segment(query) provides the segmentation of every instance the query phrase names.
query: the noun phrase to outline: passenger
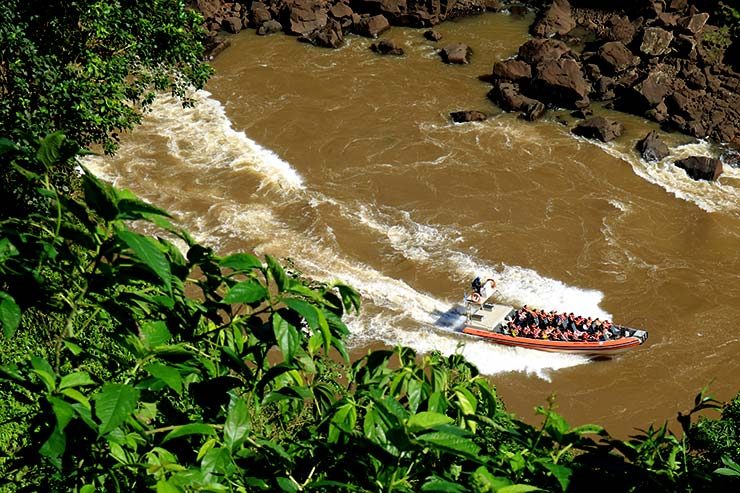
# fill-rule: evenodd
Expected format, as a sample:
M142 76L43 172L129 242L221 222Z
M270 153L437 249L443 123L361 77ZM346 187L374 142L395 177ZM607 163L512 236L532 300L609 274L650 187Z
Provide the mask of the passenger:
M477 277L472 281L471 286L473 290L473 291L479 295L481 294L481 290L482 286L481 282L480 277Z

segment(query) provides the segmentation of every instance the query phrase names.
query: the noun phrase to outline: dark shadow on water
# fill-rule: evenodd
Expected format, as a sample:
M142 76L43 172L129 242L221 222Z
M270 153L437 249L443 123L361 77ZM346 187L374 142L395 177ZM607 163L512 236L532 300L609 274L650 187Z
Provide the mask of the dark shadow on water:
M464 306L458 304L452 306L447 310L443 312L436 309L432 314L435 318L434 326L437 327L454 331L460 331L465 319L465 310Z

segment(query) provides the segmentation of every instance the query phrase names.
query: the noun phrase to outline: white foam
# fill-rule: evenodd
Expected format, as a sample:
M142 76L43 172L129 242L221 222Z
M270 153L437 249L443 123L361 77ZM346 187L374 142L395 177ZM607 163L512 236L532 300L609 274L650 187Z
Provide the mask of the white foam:
M202 168L217 168L248 169L260 175L262 186L270 185L288 191L304 188L303 179L294 168L275 153L263 147L246 136L244 132L235 130L227 116L223 105L206 91L200 90L193 94L195 105L189 108L183 108L179 100L170 96L160 96L154 102L137 132L159 136L166 139L166 145L169 155L178 161L178 165ZM109 158L101 157L90 157L84 161L97 174L108 178L111 172L107 170ZM121 159L141 155L134 147L126 146L119 155Z
M723 173L718 181L714 182L691 179L683 170L672 164L676 160L691 156L705 156L716 157L716 153L711 144L704 141L699 141L677 146L671 149L670 155L657 163L643 161L633 150L624 150L615 143L606 143L578 137L581 141L598 146L611 156L629 163L636 174L649 182L659 186L680 199L693 203L706 212L726 212L740 214L740 188L732 185L734 181L740 179L740 170L727 166L723 167Z

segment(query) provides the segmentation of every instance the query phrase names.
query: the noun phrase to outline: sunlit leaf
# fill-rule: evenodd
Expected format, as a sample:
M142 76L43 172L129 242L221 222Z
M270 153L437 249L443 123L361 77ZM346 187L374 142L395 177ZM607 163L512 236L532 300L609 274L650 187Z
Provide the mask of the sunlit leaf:
M95 406L95 415L100 423L99 432L101 436L111 431L123 423L135 410L139 395L139 391L131 386L124 384L112 383L104 385L99 393L94 396Z
M182 381L182 377L177 369L161 363L152 363L146 367L146 371L156 378L160 380L179 394L182 394L182 390L183 386Z
M236 253L221 259L219 263L222 268L229 268L235 271L246 272L256 269L262 269L262 262L256 256L246 253Z
M12 338L21 321L21 312L20 308L16 303L13 297L4 292L0 291L0 322L2 323L3 333L6 338Z
M209 425L201 423L192 423L180 426L169 432L163 439L162 444L168 441L182 436L195 435L215 435L216 433L215 429Z
M237 449L244 441L245 436L249 430L250 426L250 422L249 411L246 402L242 399L236 399L228 414L224 427L224 444L233 451Z
M301 339L296 329L276 312L273 316L272 325L275 338L282 353L285 361L289 361L293 359L300 346Z
M424 411L410 417L407 422L407 426L411 432L415 433L424 430L432 429L441 425L451 423L455 420L445 415L436 412Z
M127 230L120 230L115 234L126 246L132 250L138 259L144 263L144 265L162 281L168 291L171 291L172 276L170 269L170 265L165 255L156 241L146 236Z
M269 271L273 278L275 282L279 292L284 292L288 285L288 279L285 272L283 268L277 260L267 254L266 256L265 256Z
M75 387L87 385L91 385L95 384L95 383L87 372L74 372L76 373L69 374L62 377L60 382L59 389L64 389L70 387Z
M267 289L255 280L246 280L238 283L231 287L224 297L223 301L230 304L235 303L250 304L267 298Z

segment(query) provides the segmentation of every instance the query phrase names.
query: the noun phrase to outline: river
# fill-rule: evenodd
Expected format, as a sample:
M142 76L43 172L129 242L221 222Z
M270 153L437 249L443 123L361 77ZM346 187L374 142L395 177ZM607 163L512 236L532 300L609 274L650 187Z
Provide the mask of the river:
M660 424L691 406L695 394L708 383L714 396L729 400L740 387L740 323L740 170L728 167L718 183L695 182L667 162L678 157L717 152L709 144L676 134L665 134L673 154L663 163L645 163L632 148L655 125L638 117L610 113L625 124L624 136L607 145L571 136L567 125L576 122L565 112L551 112L535 124L501 112L485 98L490 86L478 77L490 73L493 62L511 56L527 38L530 19L493 13L438 25L444 43L458 41L473 47L472 64L453 67L440 62L435 44L424 39L421 30L394 28L383 36L400 42L407 54L403 57L381 57L368 50L371 40L352 36L340 50L318 49L282 35L259 37L249 30L231 38L232 45L213 62L217 72L193 108L184 110L173 98L159 98L141 126L125 138L117 156L93 158L86 162L96 173L172 212L196 237L225 253L245 249L289 259L303 272L321 279L342 279L360 290L364 303L361 315L349 319L353 355L381 345L405 344L421 352L437 349L449 354L459 349L495 383L508 408L527 421L534 421L533 408L555 393L558 410L573 424L597 422L619 437L652 423ZM604 361L490 345L454 333L463 321L455 310L474 276L497 279L500 301L602 317L650 331L647 344L615 359ZM452 124L448 113L475 108L493 116L482 123Z

